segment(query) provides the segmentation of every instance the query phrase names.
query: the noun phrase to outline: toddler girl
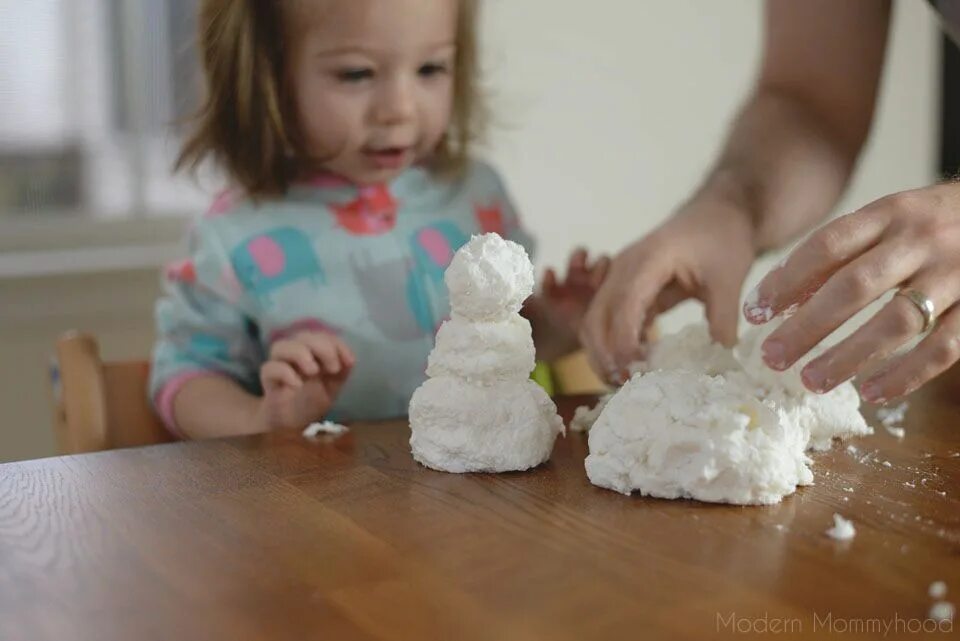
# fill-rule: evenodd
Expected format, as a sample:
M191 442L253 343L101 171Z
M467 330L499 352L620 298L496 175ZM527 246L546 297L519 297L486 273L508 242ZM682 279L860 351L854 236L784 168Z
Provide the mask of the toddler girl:
M178 166L194 167L209 156L223 168L233 184L191 228L189 258L166 269L167 295L157 305L158 342L152 359L151 396L166 425L179 436L197 438L302 428L315 420L369 420L405 415L411 394L421 382L436 330L450 311L442 276L454 252L475 233L496 232L533 249L497 173L469 155L485 118L477 83L476 0L204 0L199 18L207 94L195 131L185 144ZM542 291L526 305L540 359L547 360L576 348L579 319L607 271L607 259L589 262L583 250L573 254L565 279L548 272Z

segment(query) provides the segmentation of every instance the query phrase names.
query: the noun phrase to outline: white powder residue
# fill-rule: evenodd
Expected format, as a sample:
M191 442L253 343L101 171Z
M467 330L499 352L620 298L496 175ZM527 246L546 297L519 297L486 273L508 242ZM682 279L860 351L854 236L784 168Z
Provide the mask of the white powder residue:
M570 424L570 430L573 432L588 432L599 417L603 410L606 404L612 396L611 393L600 398L596 405L592 407L586 405L577 407Z
M932 604L927 618L940 622L952 621L955 615L955 609L952 603L942 601Z
M744 312L753 323L767 323L774 318L774 314L773 309L768 305L761 305L759 301L759 291L758 287L754 287L747 295L744 302Z
M787 421L793 422L809 434L809 448L820 451L829 449L834 439L866 435L873 433L860 412L860 397L852 383L846 382L823 394L811 393L803 384L800 374L805 364L823 352L822 348L815 348L802 360L784 372L777 372L766 366L762 359L762 342L782 324L775 322L746 332L735 349L737 359L746 375L758 385L761 394L767 403L775 407Z
M947 593L947 584L943 581L934 581L929 587L928 593L931 598L939 600L943 599Z
M710 375L724 374L739 367L733 351L718 343L713 342L706 325L699 323L686 326L676 333L663 336L651 349L646 361L638 362L632 369L634 374L663 370L687 370Z
M309 438L315 438L321 434L326 434L335 436L344 434L349 431L349 427L330 421L325 421L321 422L316 422L309 425L303 430L303 436Z
M451 319L442 325L428 361L428 380L415 391L410 402L411 451L415 460L430 468L455 473L521 471L548 461L557 435L563 432L563 423L547 393L528 377L534 366L534 346L529 322L519 316L519 309L533 289L533 266L522 247L493 233L474 237L456 253L445 275L451 302Z
M651 350L648 359L626 385L607 402L591 430L586 468L592 483L628 494L636 490L642 494L667 498L689 497L705 501L739 503L772 503L795 491L797 486L813 482L805 451L828 449L833 439L872 433L859 411L860 398L852 384L845 383L826 395L813 394L803 387L797 367L781 375L766 368L760 357L760 343L778 324L748 331L735 352L712 343L705 325L689 327L674 335L664 336Z
M903 439L905 436L905 428L888 425L884 425L886 431L893 436L899 439Z
M903 423L909 403L905 401L900 404L893 407L882 407L877 410L876 414L879 421L886 427Z
M826 531L826 535L836 540L841 541L850 540L855 537L856 531L851 521L846 519L838 514L833 514L834 526Z

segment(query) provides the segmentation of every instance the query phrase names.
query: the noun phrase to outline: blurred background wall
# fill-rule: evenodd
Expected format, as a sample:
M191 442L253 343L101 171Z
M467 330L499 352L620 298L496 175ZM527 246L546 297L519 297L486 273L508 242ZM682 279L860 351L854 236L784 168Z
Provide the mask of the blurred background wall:
M152 303L159 292L157 269L174 254L186 219L201 209L219 183L215 172L204 172L199 182L168 173L180 135L171 124L188 112L198 92L191 44L193 0L0 0L0 409L0 461L53 455L48 383L49 356L57 334L72 327L97 333L107 358L147 357L152 341ZM574 245L583 244L595 251L613 252L659 223L695 186L718 149L724 130L749 87L757 63L762 9L761 0L600 0L591 3L548 0L486 0L485 31L487 83L493 96L498 124L486 153L503 171L528 225L540 240L539 266L560 263ZM902 0L896 3L895 22L876 126L852 188L839 210L847 211L884 194L930 182L936 177L940 67L938 27L925 2ZM698 317L696 306L685 306L664 319L667 327Z

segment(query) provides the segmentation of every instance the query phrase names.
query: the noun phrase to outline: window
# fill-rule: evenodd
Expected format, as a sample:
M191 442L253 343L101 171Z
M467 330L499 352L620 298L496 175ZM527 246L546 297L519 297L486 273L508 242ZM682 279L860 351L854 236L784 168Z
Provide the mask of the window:
M172 167L183 133L183 122L196 106L201 87L194 43L196 0L0 0L0 220L60 215L114 218L186 214L204 205L219 181L209 171L198 180L188 175L172 175Z

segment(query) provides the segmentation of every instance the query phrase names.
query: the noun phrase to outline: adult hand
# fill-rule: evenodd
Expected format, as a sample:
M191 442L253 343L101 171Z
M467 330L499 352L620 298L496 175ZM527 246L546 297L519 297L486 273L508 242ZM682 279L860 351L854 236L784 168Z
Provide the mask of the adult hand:
M695 298L703 301L713 339L730 346L736 341L740 290L755 256L751 218L743 208L713 192L701 192L658 229L625 249L614 260L608 274L585 316L579 335L595 370L610 381L621 382L626 379L630 365L644 356L643 339L656 317L686 299Z
M960 251L960 184L942 184L887 196L820 228L797 247L783 264L769 273L760 283L743 308L748 321L758 324L793 308L797 311L766 339L762 346L764 361L776 371L790 367L849 318L893 288L912 289L931 299L938 318L934 329L911 350L899 356L861 384L861 394L866 400L878 403L910 393L960 360ZM924 330L924 316L919 306L907 297L898 295L851 335L807 364L802 371L803 383L812 391L825 392L856 375L866 362L890 355Z

